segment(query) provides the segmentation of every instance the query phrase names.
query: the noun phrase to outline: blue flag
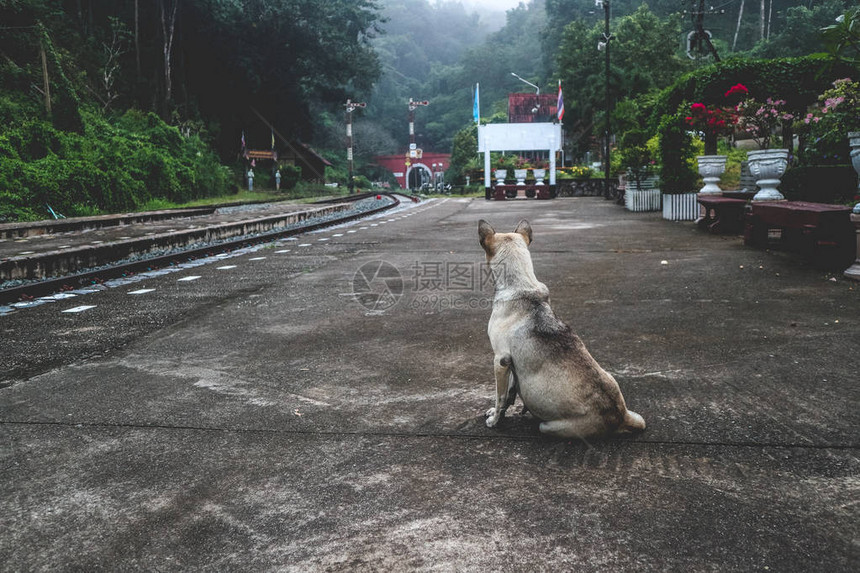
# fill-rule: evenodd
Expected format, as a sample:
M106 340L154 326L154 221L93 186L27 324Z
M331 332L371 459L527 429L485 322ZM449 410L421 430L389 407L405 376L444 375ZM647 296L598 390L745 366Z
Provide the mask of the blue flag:
M479 84L476 85L474 96L473 107L473 117L476 124L480 124L480 119L479 88Z

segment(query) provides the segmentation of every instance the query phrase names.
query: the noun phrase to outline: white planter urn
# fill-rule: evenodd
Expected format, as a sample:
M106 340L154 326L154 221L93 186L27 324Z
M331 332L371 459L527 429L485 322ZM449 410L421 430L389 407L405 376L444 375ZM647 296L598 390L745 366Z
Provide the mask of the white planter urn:
M494 173L496 180L497 185L504 185L507 174L507 169L497 169Z
M718 185L721 176L725 170L727 156L721 155L705 155L697 157L698 165L698 172L703 178L705 185L700 189L699 193L704 194L721 194L722 190Z
M753 197L752 201L781 201L786 199L779 191L777 187L788 166L788 150L784 149L767 149L747 152L750 172L756 179L756 184L760 189Z
M849 132L848 135L850 150L850 155L853 167L858 174L858 187L857 194L860 195L860 132ZM853 210L854 214L860 214L860 201L855 206Z
M545 185L544 181L546 176L546 169L534 169L533 172L536 181L535 185Z
M516 179L516 185L524 185L528 173L528 169L514 169L514 175Z

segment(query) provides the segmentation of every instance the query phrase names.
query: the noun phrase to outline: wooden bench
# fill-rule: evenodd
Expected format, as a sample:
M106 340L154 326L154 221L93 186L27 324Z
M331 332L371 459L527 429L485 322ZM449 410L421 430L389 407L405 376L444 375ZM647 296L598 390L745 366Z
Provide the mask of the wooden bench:
M704 217L698 221L699 228L706 228L712 233L741 233L744 227L744 211L748 201L717 195L699 195L696 200L704 209Z
M772 230L778 230L780 243L791 249L799 250L809 257L816 266L835 269L844 269L854 260L856 248L855 231L850 219L851 208L847 206L794 201L752 203L745 220L744 238L745 244L758 247L767 247Z

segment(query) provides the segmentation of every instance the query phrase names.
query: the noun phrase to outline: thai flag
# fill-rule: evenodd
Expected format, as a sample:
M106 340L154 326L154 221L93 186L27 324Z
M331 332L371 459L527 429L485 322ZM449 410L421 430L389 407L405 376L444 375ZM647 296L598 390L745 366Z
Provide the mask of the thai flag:
M565 111L563 98L561 85L561 81L559 80L558 94L557 105L557 117L560 123L562 121Z
M246 146L244 130L242 130L241 137L241 149L244 150Z

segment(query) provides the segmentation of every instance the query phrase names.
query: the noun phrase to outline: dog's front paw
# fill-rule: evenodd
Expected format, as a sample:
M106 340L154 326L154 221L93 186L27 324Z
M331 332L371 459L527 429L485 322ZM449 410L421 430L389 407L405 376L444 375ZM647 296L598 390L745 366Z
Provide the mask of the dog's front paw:
M486 421L486 425L491 428L496 426L501 416L499 412L498 412L496 408L490 408L486 413L487 418Z

